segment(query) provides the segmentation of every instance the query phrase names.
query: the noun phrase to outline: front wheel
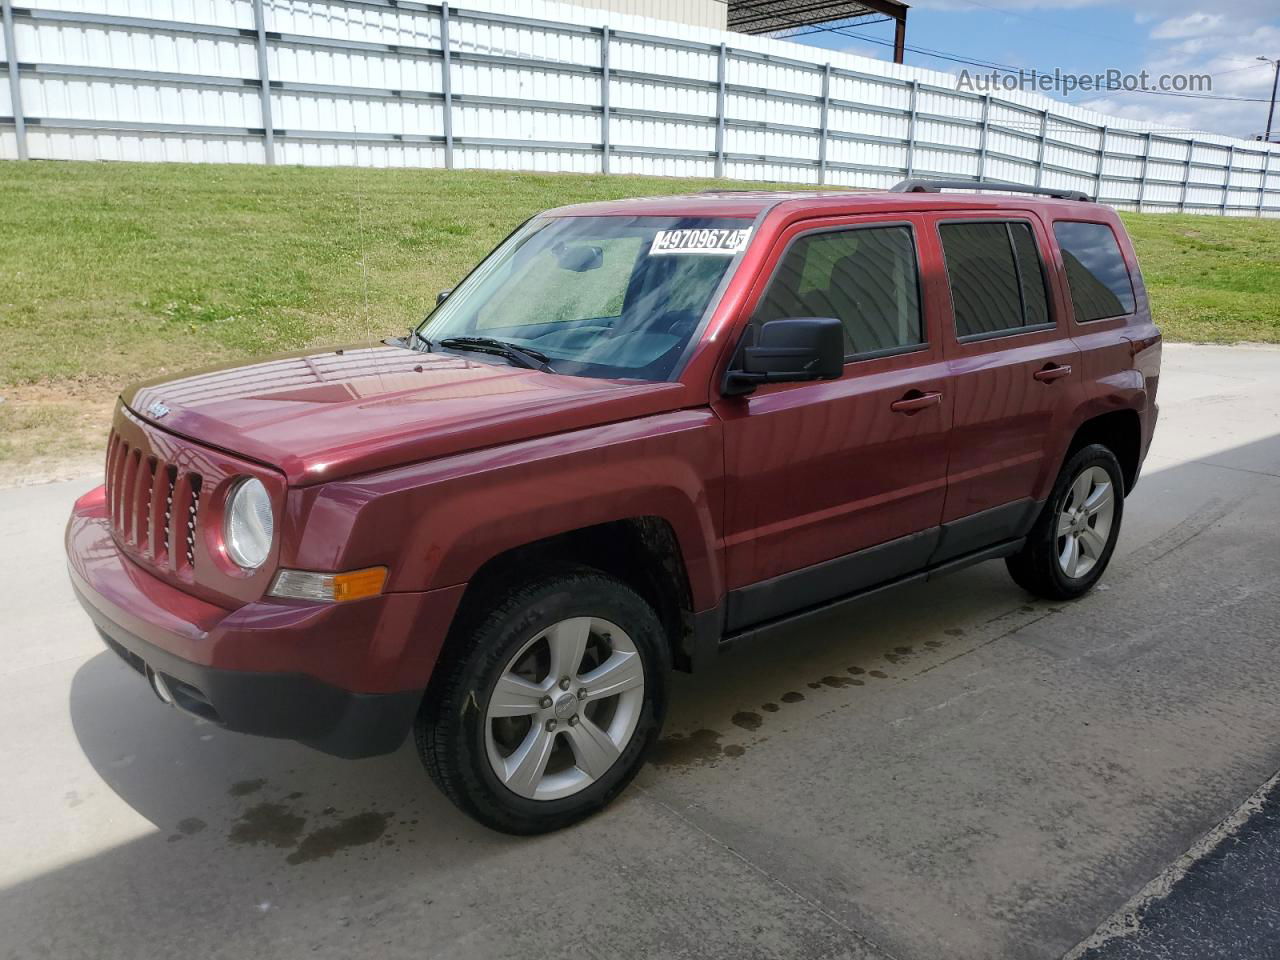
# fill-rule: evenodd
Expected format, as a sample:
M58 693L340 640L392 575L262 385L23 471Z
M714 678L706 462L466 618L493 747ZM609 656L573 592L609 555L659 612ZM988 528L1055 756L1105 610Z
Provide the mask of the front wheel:
M1008 569L1015 582L1031 593L1043 598L1061 600L1081 596L1095 585L1108 565L1117 542L1124 506L1123 475L1114 454L1104 446L1092 443L1078 451L1064 464L1048 502L1032 529L1022 550L1006 559Z
M665 685L670 656L660 623L652 608L624 583L594 571L580 570L527 584L493 600L494 607L465 630L455 657L440 665L443 677L429 692L415 727L415 738L428 773L458 807L488 826L507 833L532 834L558 829L582 819L609 803L635 775L660 729L666 705Z

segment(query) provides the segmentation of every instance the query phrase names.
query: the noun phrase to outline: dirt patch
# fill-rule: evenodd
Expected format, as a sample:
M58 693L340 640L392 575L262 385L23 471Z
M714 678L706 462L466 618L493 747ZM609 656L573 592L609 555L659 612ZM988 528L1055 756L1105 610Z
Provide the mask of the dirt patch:
M101 474L108 430L116 396L114 387L91 381L67 381L57 385L43 384L0 387L0 488L84 477L90 478Z
M822 685L833 688L843 688L853 686L860 686L864 685L864 681L855 678L829 675L822 678L820 682Z
M278 803L262 803L247 809L232 826L228 839L233 843L251 845L263 845L285 848L293 847L299 842L306 820Z
M650 762L655 766L669 768L680 768L710 762L720 758L725 752L720 743L721 734L711 729L700 729L687 734L672 734L659 740L651 756Z
M297 849L286 858L289 864L296 865L333 856L346 848L373 843L383 835L393 815L370 811L347 817L339 823L317 829L303 838Z
M228 789L228 794L233 797L240 797L249 795L258 791L265 785L267 781L261 778L249 779L236 782Z

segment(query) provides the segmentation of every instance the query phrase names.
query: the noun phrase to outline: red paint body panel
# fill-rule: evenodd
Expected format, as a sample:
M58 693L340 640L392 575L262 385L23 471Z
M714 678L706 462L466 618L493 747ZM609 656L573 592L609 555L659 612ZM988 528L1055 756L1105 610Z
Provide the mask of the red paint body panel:
M384 564L392 569L388 589L414 590L466 583L483 563L508 549L571 530L630 517L657 516L670 522L680 544L697 610L714 606L724 589L717 542L722 500L722 447L720 422L708 409L680 411L473 452L296 491L291 500L284 540L294 543L283 563L305 569L351 569Z
M944 523L1022 499L1044 500L1053 482L1064 450L1076 425L1068 422L1080 398L1079 352L1069 332L1070 301L1063 289L1050 282L1049 310L1055 328L965 342L956 339L952 323L945 340L955 406ZM988 219L990 212L930 214L930 260L943 263L939 224ZM1045 226L1033 210L1005 207L999 216L1029 222L1048 271L1052 272L1046 253L1051 245ZM1047 383L1034 379L1037 372L1056 365L1072 367L1072 374Z
M165 431L278 468L293 487L603 423L641 418L686 404L686 390L677 383L637 383L552 375L452 355L420 353L382 344L282 356L247 366L217 368L177 379L164 379L139 385L123 394L124 405L141 417L157 401L170 410L161 423Z
M725 536L727 581L731 590L939 525L947 484L948 436L951 418L950 375L942 356L939 300L925 297L926 348L911 353L846 363L844 376L835 381L768 385L745 397L719 398L712 407L725 423L726 488ZM778 232L742 313L749 316L791 240L808 231L865 223L865 217L826 217L799 221ZM944 402L911 416L893 412L890 405L911 391L942 393ZM924 226L920 218L898 218L918 231Z
M116 550L107 516L102 486L78 500L65 536L71 577L79 594L109 619L135 636L195 664L231 670L271 672L302 672L334 686L366 694L421 689L427 682L463 589L459 588L413 593L389 593L380 597L338 605L272 600L248 603L232 611L200 599L152 575Z
M687 573L693 613L721 610L729 592L1014 502L1045 499L1077 428L1099 414L1130 410L1138 417L1144 456L1156 421L1160 342L1130 243L1113 211L1090 204L1003 196L741 192L612 202L552 211L549 216L655 215L755 217L753 236L676 379L655 384L555 375L483 360L382 345L307 352L142 384L126 392L116 414L109 467L113 503L100 487L77 502L66 535L72 581L87 603L123 631L192 663L221 669L302 674L352 692L381 693L425 689L468 583L485 563L511 549L566 532L617 520L656 516L671 525ZM910 224L916 237L927 344L917 351L849 362L839 380L767 385L746 396L722 396L719 385L787 240L812 228L880 221ZM1053 327L973 342L957 341L937 221L969 217L1019 218L1031 222L1048 274ZM1053 220L1084 219L1112 225L1135 280L1135 314L1086 324L1075 323ZM250 575L231 564L221 543L225 496L240 475L261 478L275 507L275 539L266 565ZM338 572L386 565L386 593L376 598L334 605L272 599L266 594L277 568ZM169 469L201 478L190 562L184 566L180 522L160 511ZM912 391L941 394L938 403L915 412L892 409ZM1070 366L1072 373L1047 382L1036 377L1048 365ZM177 509L191 506L178 483Z

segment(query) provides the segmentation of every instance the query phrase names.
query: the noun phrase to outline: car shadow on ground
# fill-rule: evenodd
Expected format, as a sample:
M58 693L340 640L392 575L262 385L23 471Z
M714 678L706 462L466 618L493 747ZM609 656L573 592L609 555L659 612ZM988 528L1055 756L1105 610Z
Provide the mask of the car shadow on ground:
M399 845L404 829L431 823L433 847L453 837L468 844L499 837L474 825L450 804L429 781L409 741L392 755L356 761L334 759L296 743L235 734L160 703L137 673L125 666L113 653L106 651L86 662L73 678L70 701L72 722L82 750L104 782L131 807L164 833L163 842L176 844L206 832L221 833L229 845L269 847L282 851L285 861L294 865L331 856L348 847Z

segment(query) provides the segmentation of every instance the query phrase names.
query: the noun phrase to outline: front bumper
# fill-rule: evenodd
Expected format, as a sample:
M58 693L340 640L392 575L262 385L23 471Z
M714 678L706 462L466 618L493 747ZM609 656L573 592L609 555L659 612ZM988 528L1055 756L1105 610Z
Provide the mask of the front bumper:
M391 594L341 605L263 600L231 610L203 601L148 573L116 550L99 490L78 500L67 529L68 569L75 593L107 644L141 674L158 673L177 707L238 732L296 740L342 758L372 756L397 750L409 731L462 589Z

